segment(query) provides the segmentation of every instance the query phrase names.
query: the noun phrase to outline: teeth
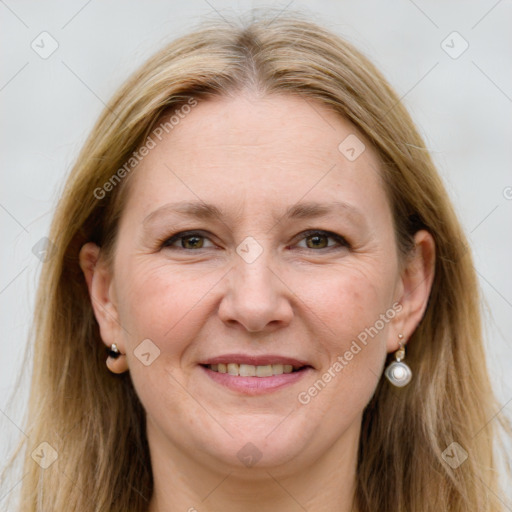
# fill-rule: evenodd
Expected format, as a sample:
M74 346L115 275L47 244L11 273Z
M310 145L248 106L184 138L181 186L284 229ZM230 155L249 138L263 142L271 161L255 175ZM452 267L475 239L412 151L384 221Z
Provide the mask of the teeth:
M228 364L227 365L227 373L231 375L239 375L239 366L238 364L230 363Z
M208 368L219 373L227 373L234 376L253 377L269 377L273 375L287 374L292 373L293 369L294 369L292 365L287 365L279 364L254 366L254 365L230 363L218 363L220 364L208 365Z
M284 368L282 364L275 364L277 365L272 365L272 369L273 375L278 375L284 373Z
M257 377L268 377L273 375L272 370L272 365L267 365L263 366L256 366L255 368Z
M252 365L243 364L239 364L239 375L242 376L247 377L251 377L256 376L256 367Z

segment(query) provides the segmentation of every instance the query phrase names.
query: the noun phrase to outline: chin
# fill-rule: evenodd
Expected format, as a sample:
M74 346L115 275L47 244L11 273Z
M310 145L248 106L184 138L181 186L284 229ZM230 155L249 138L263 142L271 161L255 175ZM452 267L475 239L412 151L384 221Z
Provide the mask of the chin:
M300 455L304 455L307 439L304 435L304 430L297 425L295 429L291 424L286 430L275 427L280 423L276 421L269 429L267 421L262 422L260 418L259 424L251 428L246 424L246 428L238 430L233 427L225 426L233 437L224 436L216 442L209 432L201 450L210 455L210 459L226 465L231 471L235 469L239 475L241 469L247 468L247 472L243 471L242 474L256 474L258 469L267 469L276 468L290 463Z

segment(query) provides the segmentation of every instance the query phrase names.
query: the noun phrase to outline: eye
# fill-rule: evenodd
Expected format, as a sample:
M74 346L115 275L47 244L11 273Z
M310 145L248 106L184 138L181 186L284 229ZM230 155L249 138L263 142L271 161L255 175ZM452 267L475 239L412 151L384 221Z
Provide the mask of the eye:
M331 239L336 241L340 247L350 248L350 245L344 237L335 233L321 230L311 230L305 232L301 234L303 238L301 240L306 240L306 248L311 249L330 249L335 248L335 245L328 245L328 240Z
M201 231L191 231L189 232L180 232L158 243L160 248L167 248L193 250L208 248L204 246L204 240L210 240ZM344 237L332 232L320 230L310 230L300 234L302 235L301 241L306 239L306 249L331 249L336 247L336 244L329 245L328 239L337 241L338 247L350 248L350 245ZM180 246L174 245L181 240Z
M161 248L169 248L169 247L181 249L188 249L192 250L197 249L204 249L204 240L209 239L200 232L182 232L174 235L166 239L159 244ZM181 247L175 247L174 245L177 241L181 241Z

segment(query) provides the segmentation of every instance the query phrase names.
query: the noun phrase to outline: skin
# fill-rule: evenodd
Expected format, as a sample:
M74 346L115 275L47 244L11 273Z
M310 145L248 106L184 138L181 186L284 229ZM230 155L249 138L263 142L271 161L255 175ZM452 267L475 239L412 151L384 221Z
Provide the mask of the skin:
M382 185L376 153L367 141L365 151L352 163L337 148L350 133L364 140L353 125L322 106L291 95L262 96L247 90L234 96L200 102L143 160L132 177L132 187L122 216L112 269L105 264L99 248L90 242L81 249L80 258L104 344L116 343L124 356L106 361L112 372L128 371L147 414L147 432L155 484L149 512L178 511L259 511L263 510L349 512L353 498L357 451L362 413L382 376L386 354L398 350L400 332L405 343L423 316L433 279L434 241L426 231L416 233L416 250L402 265L396 248L390 204ZM197 364L206 358L233 352L249 354L279 354L306 360L315 368L294 385L259 396L245 396L214 383ZM298 394L307 390L344 354L362 331L371 326L398 301L402 309L353 358L308 404L299 403ZM144 218L164 204L198 198L223 210L223 221L180 216L169 210L145 225ZM343 209L317 218L288 220L283 216L287 207L308 201L327 203L336 200L348 203L361 213L353 216ZM148 367L141 363L133 352L144 339L150 339L161 353ZM263 253L249 264L235 250L248 235L257 240ZM172 247L159 248L158 241L185 230L201 230L203 238L177 240ZM262 458L249 468L236 454L250 441ZM342 246L333 238L300 235L309 228L329 231L345 236L351 247Z

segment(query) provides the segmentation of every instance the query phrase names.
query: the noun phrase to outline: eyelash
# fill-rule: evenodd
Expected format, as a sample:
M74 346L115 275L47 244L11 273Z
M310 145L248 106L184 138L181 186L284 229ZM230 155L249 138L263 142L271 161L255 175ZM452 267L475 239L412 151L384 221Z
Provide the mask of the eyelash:
M157 242L160 249L166 248L187 251L199 251L204 248L194 249L188 249L181 247L172 247L171 244L177 241L196 236L208 239L208 237L200 231L183 231ZM319 235L334 239L339 245L338 249L343 248L351 248L351 246L347 240L342 236L332 232L323 230L308 230L300 234L303 236L299 241L301 241L313 235ZM314 251L329 250L335 249L337 247L330 246L318 249L304 248L300 249L309 249Z

